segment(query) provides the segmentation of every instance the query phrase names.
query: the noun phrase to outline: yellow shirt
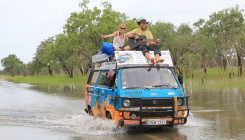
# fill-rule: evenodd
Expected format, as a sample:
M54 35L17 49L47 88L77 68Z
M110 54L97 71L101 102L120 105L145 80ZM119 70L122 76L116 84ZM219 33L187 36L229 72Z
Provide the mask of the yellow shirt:
M139 36L143 36L142 35L146 36L147 39L153 40L153 36L151 32L147 29L146 31L142 31L141 28L136 28L138 29L135 29L129 32L132 34L135 34Z

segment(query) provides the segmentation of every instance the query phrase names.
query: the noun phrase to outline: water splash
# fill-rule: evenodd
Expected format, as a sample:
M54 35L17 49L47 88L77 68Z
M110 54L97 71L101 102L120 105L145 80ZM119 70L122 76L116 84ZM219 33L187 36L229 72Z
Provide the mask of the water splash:
M198 125L195 123L195 121L194 114L191 112L189 112L189 117L187 119L187 123L183 126L188 127L194 127Z
M178 126L178 128L182 128L185 127L189 128L196 127L205 127L209 125L209 122L205 120L198 118L196 118L194 117L194 113L193 112L189 112L189 115L187 119L187 123L183 125Z
M95 119L93 118L95 117L90 116L85 113L83 113L79 115L75 115L67 116L60 120L55 123L60 124L61 124L67 128L63 129L67 131L70 131L79 135L100 135L117 134L125 133L128 131L124 128L118 128L114 123L112 120L107 120L109 119L103 120L99 118Z
M2 115L0 115L0 122L2 119L2 124L10 126L23 126L41 128L48 129L64 133L70 133L70 134L79 136L82 135L99 135L118 134L125 133L128 131L124 128L118 128L114 123L112 120L103 120L99 118L95 119L87 114L82 112L79 112L68 115L64 115L63 113L55 112L57 113L51 112L47 113L33 112L25 112L25 111L22 113L18 112L12 113L6 117L4 119Z

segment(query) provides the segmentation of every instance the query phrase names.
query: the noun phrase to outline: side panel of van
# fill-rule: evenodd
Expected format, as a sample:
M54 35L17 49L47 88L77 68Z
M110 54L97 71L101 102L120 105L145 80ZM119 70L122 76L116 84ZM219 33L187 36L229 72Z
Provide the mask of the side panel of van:
M107 80L108 71L94 71L89 78L91 79L87 86L88 86L86 96L86 105L88 110L90 110L95 118L100 117L101 117L104 119L107 117L112 118L114 115L115 108L114 110L115 97L117 90L108 86L108 78ZM93 81L97 81L95 82L93 84Z

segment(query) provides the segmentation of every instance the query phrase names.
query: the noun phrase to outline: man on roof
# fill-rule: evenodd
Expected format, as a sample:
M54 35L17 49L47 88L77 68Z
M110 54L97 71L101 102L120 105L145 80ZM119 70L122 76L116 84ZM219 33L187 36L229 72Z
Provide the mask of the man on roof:
M126 32L126 37L129 38L128 41L128 46L124 47L124 50L133 50L142 51L145 56L150 63L160 63L164 61L160 56L161 56L161 52L159 46L157 45L161 40L159 39L153 40L153 36L151 32L148 29L148 23L145 19L141 19L143 20L138 21L139 28L137 28L127 33ZM155 58L151 58L149 51L154 51Z

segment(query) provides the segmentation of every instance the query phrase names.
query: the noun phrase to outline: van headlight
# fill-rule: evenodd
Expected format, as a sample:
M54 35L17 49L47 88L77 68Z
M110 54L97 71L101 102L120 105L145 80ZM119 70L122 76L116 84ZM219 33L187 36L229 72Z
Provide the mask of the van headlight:
M180 98L178 99L177 100L177 105L180 106L183 104L183 100Z
M125 107L129 107L130 105L130 100L126 99L123 101L123 104Z

